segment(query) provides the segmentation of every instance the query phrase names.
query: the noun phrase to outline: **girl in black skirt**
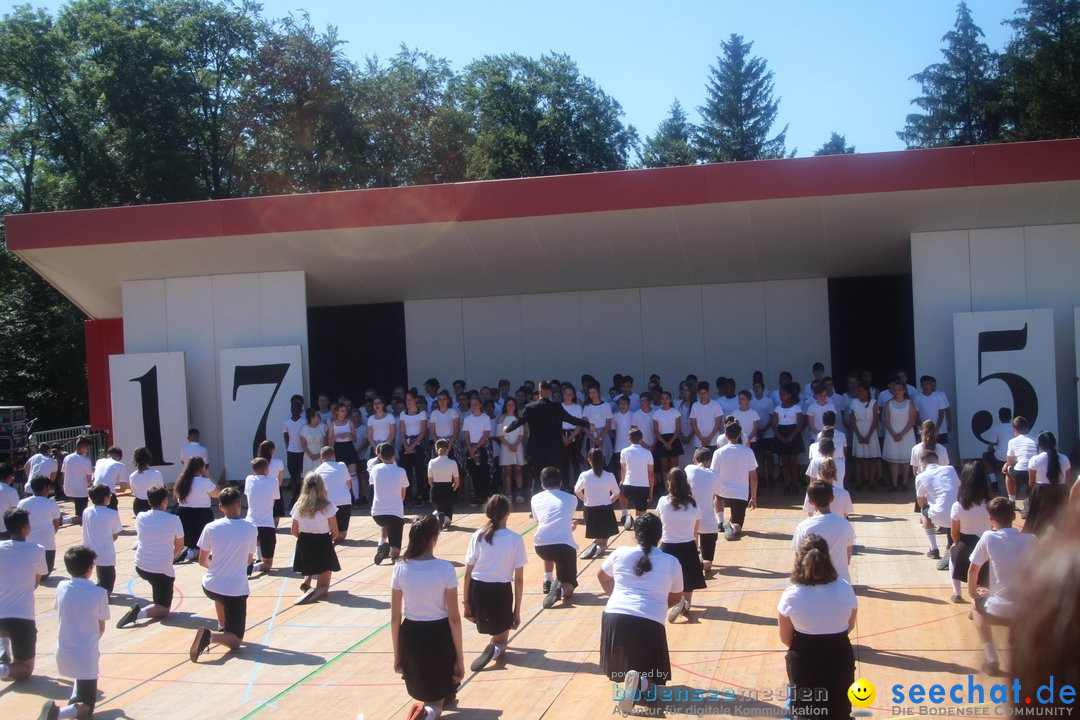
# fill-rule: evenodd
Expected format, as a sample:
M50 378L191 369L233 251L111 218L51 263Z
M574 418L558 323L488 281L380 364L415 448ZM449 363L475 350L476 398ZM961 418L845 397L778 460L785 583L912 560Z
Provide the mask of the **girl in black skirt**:
M459 467L455 461L449 457L451 446L450 439L440 438L433 444L437 455L428 464L427 475L432 501L435 507L435 513L443 530L449 528L452 522L454 501L455 494L460 485Z
M465 619L476 623L478 634L491 635L491 640L479 657L470 666L473 671L479 671L493 659L504 657L510 630L519 627L523 584L523 568L527 561L524 542L521 535L506 528L505 524L510 512L510 501L505 495L497 494L490 497L484 506L488 523L472 535L465 558L466 566L463 591Z
M992 496L984 462L966 462L961 472L957 501L952 505L950 513L953 545L950 549L950 566L953 591L952 600L956 603L965 603L964 596L961 592L961 582L967 581L971 554L983 533L992 530L987 505ZM978 582L982 587L988 585L989 563L984 563L980 571Z
M678 466L679 459L683 452L683 447L681 439L682 430L681 425L682 417L678 410L673 406L671 392L663 391L660 395L660 408L653 411L652 420L655 442L654 454L658 460L660 476L665 478L671 470Z
M346 404L339 402L332 406L333 414L329 422L327 437L327 445L334 448L336 461L347 465L350 476L350 487L356 487L358 483L357 466L359 460L355 445L356 439L356 423L350 415L350 408Z
M1044 431L1037 436L1037 447L1040 453L1032 458L1029 463L1030 488L1031 492L1027 506L1028 514L1022 531L1041 535L1056 521L1057 517L1068 505L1069 490L1066 482L1071 468L1068 457L1057 451L1056 438L1052 432Z
M777 607L780 639L788 648L786 659L789 682L791 686L789 710L791 718L845 718L850 716L851 705L847 692L854 680L855 658L848 635L856 623L857 600L851 585L838 577L830 558L828 544L819 534L809 534L800 542L791 579L792 585L784 591ZM826 689L825 699L819 699L819 688Z
M412 706L407 717L411 720L433 720L439 716L445 704L453 701L457 687L464 675L461 622L457 602L457 579L455 570L451 562L433 557L440 530L440 523L434 515L421 515L414 520L409 531L408 545L393 570L391 582L391 628L394 653L394 671L404 678L409 695L419 701Z
M591 469L581 473L574 486L574 492L584 503L584 516L586 528L585 537L593 541L580 555L581 559L587 559L604 556L609 538L618 534L619 530L615 515L613 503L620 495L620 488L613 474L604 470L604 449L597 447L589 451L588 459Z
M672 623L682 614L689 620L692 591L706 587L702 563L698 553L697 537L700 526L700 511L692 493L685 470L675 467L667 474L667 494L658 500L657 510L663 525L660 549L678 560L681 568L683 580L683 599L670 609L667 618ZM711 511L711 507L704 510Z
M775 449L781 464L781 474L784 484L784 495L798 493L799 476L798 457L804 450L802 435L805 419L797 400L798 396L797 386L789 382L780 388L780 405L774 409L771 421L775 436Z
M291 533L296 539L293 569L305 578L299 589L307 594L296 604L305 604L317 601L327 594L333 572L341 569L333 545L339 534L336 518L336 507L329 502L325 485L321 477L313 471L304 478L299 497L290 512L292 519ZM311 588L313 577L317 583L315 589Z
M624 685L616 694L620 710L625 716L653 685L664 685L670 679L671 670L664 619L668 607L680 606L682 599L682 571L677 559L655 549L662 535L662 522L656 514L646 513L635 520L634 531L637 547L617 547L605 560L598 572L599 583L609 597L602 616L600 659L601 670L611 681Z
M178 503L178 515L184 530L184 543L186 551L177 556L175 562L181 562L186 556L189 561L198 557L198 541L204 527L214 520L211 501L220 494L220 489L214 481L209 478L208 464L200 457L196 456L189 459L174 485L173 491Z

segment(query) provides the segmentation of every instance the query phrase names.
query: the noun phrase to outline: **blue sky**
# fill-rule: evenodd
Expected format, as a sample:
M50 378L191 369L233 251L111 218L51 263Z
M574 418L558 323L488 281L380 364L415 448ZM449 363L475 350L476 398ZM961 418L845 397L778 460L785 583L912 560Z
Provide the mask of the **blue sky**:
M448 59L456 70L486 54L514 52L534 56L551 51L568 53L583 71L623 105L625 119L643 137L653 132L676 97L697 121L696 108L703 103L708 70L720 52L719 40L735 32L754 42L753 52L767 60L780 102L778 127L789 124L787 145L808 156L837 130L862 152L903 149L896 136L920 88L908 77L940 59L941 37L952 28L957 4L949 0L907 0L903 2L830 0L816 2L729 0L619 0L549 0L544 3L413 0L409 2L353 0L262 0L266 17L278 17L304 8L317 28L336 24L348 55L358 61L369 55L389 58L402 43ZM1012 16L1022 0L969 0L969 6L991 49L1001 50L1012 32L1000 22ZM62 3L49 0L44 5L55 9Z

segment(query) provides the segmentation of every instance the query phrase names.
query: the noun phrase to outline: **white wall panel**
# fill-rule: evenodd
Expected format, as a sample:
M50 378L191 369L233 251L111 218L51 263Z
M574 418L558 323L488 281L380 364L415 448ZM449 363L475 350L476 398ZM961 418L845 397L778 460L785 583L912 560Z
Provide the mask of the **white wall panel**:
M454 379L465 377L464 341L462 327L462 300L456 299L409 301L404 303L407 361L410 386L421 388L428 377L436 377L444 387L449 387Z
M259 273L243 274L212 277L214 333L219 346L238 347L256 347L263 346L260 304L260 290Z
M1025 245L1023 228L973 229L969 232L970 279L972 307L982 311L998 310L1025 307L1026 301Z
M526 295L520 297L520 308L522 323L522 377L509 378L515 388L525 379L557 378L570 380L577 384L583 371L583 345L589 329L595 328L602 320L596 308L583 306L578 292Z
M469 387L478 388L488 385L494 388L500 378L511 379L511 383L520 382L523 375L522 346L522 328L520 296L469 298L462 300L462 319L465 359L465 379Z
M775 378L781 370L789 370L797 381L804 382L810 375L813 362L821 361L827 368L831 367L831 353L827 281L823 277L805 280L773 281L763 283L765 302L767 352L768 369L764 369L766 378Z
M123 282L122 287L124 327L124 345L125 353L145 353L166 351L168 347L167 325L165 321L165 281L161 279Z
M564 373L578 384L582 372L592 373L606 390L614 373L630 374L634 379L636 392L647 388L647 371L643 363L643 347L641 301L640 290L633 289L580 292L582 315L582 359L578 370L570 370Z
M702 287L698 285L641 288L641 322L644 341L644 370L649 374L654 372L660 374L663 385L675 395L680 381L689 373L701 374L705 367L705 335L702 314Z
M913 303L916 364L914 376L928 374L938 378L939 388L949 396L951 404L955 405L955 378L954 345L949 339L953 337L952 314L956 312L968 312L972 311L971 298L969 232L965 230L933 233L915 233L911 235Z
M761 282L748 283L710 284L701 286L704 323L705 372L698 371L699 378L708 380L711 386L718 375L735 377L737 390L751 389L753 371L760 370L766 374L767 388L771 377L768 360L764 287Z
M259 273L259 287L261 330L261 345L267 346L300 344L302 349L304 396L310 398L312 389L308 387L309 371L306 277L304 271L289 271L287 272Z

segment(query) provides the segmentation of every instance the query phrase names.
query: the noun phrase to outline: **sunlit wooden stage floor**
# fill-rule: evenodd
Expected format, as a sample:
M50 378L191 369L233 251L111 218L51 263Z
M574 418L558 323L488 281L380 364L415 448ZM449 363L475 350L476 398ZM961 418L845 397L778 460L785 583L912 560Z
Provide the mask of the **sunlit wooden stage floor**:
M202 568L194 564L178 566L174 614L166 621L117 631L115 621L135 596L146 602L150 588L134 574L131 498L120 498L125 530L117 542L117 591L111 607L113 616L103 637L97 718L175 719L339 717L373 719L404 717L411 701L392 666L389 602L390 563L372 564L378 529L366 514L354 516L348 542L337 549L343 570L335 575L327 601L297 607L300 579L284 567L251 581L246 644L237 655L224 655L216 646L195 665L186 656L195 628L210 625L214 607L201 591ZM950 686L977 672L983 655L966 606L951 603L947 576L926 557L927 541L913 511L910 490L902 494L855 493L855 525L860 547L851 574L861 603L853 637L858 661L856 673L877 685L874 716L890 714L889 688L895 683ZM764 494L762 507L749 513L746 536L736 542L717 542L718 574L694 598L694 619L667 626L675 689L762 692L757 701L712 702L709 710L696 703L668 703L667 715L718 713L779 717L782 700L765 699L785 686L784 649L777 634L775 606L792 567L791 532L803 515L795 500L772 491ZM445 718L486 719L611 717L613 686L598 673L600 617L605 599L595 577L601 561L579 561L579 586L573 607L541 608L542 563L532 552L533 522L526 507L518 507L508 525L524 535L529 553L521 626L513 633L507 660L477 673L467 672L457 701ZM63 700L70 695L70 681L57 678L54 657L57 618L53 606L56 582L63 577L62 550L80 541L80 529L69 526L59 530L57 572L37 593L38 652L36 676L26 683L0 683L0 718L35 718L44 698ZM436 553L461 567L470 532L483 524L480 510L461 506L453 530L442 534ZM278 565L291 566L293 540L284 521L279 531ZM466 622L464 636L466 667L486 643ZM621 533L612 544L631 544L630 533ZM578 541L584 546L583 527L577 528Z

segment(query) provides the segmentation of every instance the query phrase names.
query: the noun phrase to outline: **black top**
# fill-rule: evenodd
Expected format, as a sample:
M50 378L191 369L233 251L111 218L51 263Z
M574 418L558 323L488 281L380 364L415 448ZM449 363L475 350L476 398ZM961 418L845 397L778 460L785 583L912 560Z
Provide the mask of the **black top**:
M521 415L507 426L508 431L512 431L523 425L528 425L529 433L528 447L530 456L537 458L546 458L562 451L562 423L566 422L581 427L587 428L591 425L587 419L576 417L568 413L562 405L549 398L542 398L526 405Z

